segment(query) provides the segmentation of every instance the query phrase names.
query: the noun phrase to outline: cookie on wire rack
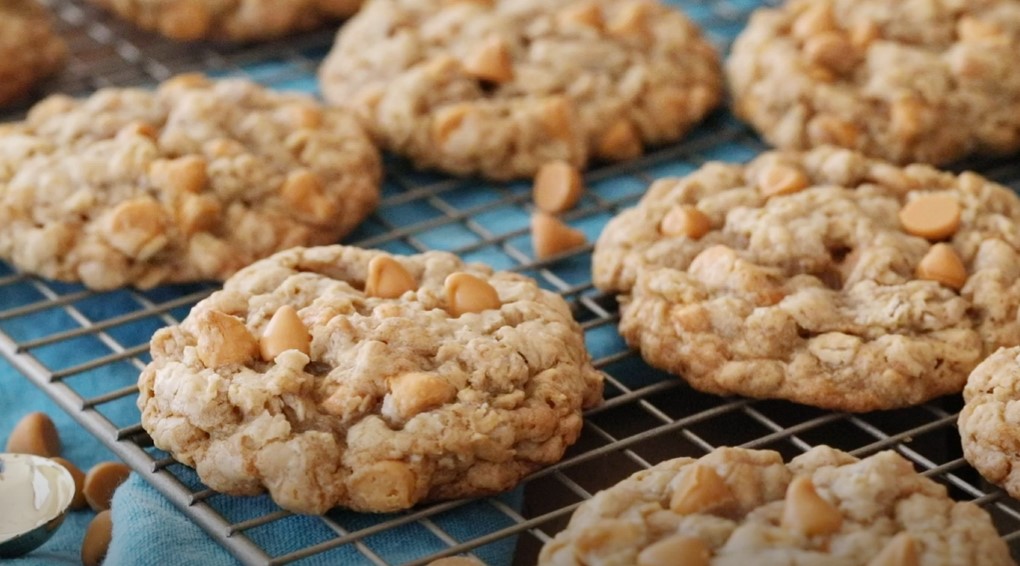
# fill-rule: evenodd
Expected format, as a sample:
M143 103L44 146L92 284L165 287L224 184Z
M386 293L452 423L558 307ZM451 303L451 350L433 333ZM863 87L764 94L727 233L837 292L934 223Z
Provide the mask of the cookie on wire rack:
M324 107L307 96L272 92L244 79L213 81L197 75L183 75L163 83L155 90L107 88L79 101L59 94L36 104L23 122L0 125L0 257L27 272L65 281L80 281L92 289L109 289L127 285L145 288L158 284L210 279L222 280L249 263L291 246L334 243L358 224L378 203L381 169L379 153L352 114L345 110Z
M246 42L272 39L316 28L348 17L359 9L363 0L234 0L227 2L220 0L89 0L94 4L143 29L156 32L172 39L184 41L206 39Z
M226 282L223 289L198 304L181 324L157 332L151 343L152 361L139 378L141 421L157 447L167 450L179 461L194 468L209 487L229 494L254 494L266 490L283 508L302 513L323 513L336 505L367 512L395 512L425 501L490 494L511 488L524 476L559 459L581 432L581 410L601 401L602 375L592 367L580 328L563 299L526 277L463 262L450 253L435 252L403 257L349 246L290 249L251 265Z
M781 565L900 566L1015 565L987 512L973 503L952 501L944 486L918 474L910 462L891 450L860 459L828 446L818 446L786 463L777 451L719 448L699 459L681 458L670 460L639 472L579 505L566 528L542 548L538 564L545 566L616 565L623 566L706 566Z
M803 149L832 143L900 163L923 162L942 164L969 154L1002 154L1020 150L1020 76L1015 71L1015 62L1020 59L1020 4L1012 0L974 0L919 2L889 2L885 0L789 0L778 8L759 8L735 42L726 66L736 113L751 123L771 144L784 149Z
M989 481L1004 488L1012 497L1020 499L1020 437L1017 431L1017 408L1020 404L1020 346L1000 349L983 362L971 373L963 392L965 404L958 418L958 425L965 459Z
M0 0L0 107L24 96L31 87L44 78L56 72L66 58L66 45L53 29L49 12L34 0Z
M744 165L709 163L687 177L657 180L637 205L610 221L597 242L593 260L594 282L600 289L621 294L621 334L651 364L681 376L695 388L706 392L783 399L830 409L859 412L915 405L937 396L961 392L970 370L999 347L1020 343L1020 254L1020 200L1012 191L972 173L952 174L921 164L902 168L847 150L825 146L808 152L770 152Z
M560 160L582 167L591 157L614 161L640 156L645 146L679 139L720 101L722 83L718 57L713 47L681 12L653 0L375 0L341 29L334 47L319 70L321 90L328 102L355 109L386 148L409 157L419 167L433 167L459 175L476 174L499 179L532 176L543 163Z

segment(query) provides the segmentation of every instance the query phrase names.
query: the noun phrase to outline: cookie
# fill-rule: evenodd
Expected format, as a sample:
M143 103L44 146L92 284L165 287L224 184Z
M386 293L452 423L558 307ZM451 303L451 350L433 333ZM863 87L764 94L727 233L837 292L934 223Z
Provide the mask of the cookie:
M525 277L463 262L450 253L432 252L402 258L349 246L290 249L247 267L225 283L224 289L198 304L180 325L158 331L151 342L152 361L139 378L141 421L156 445L196 470L208 487L230 494L254 494L266 489L280 506L299 513L322 513L337 505L369 513L403 510L423 501L475 496L509 489L530 472L557 461L582 431L581 410L601 400L602 375L592 367L580 329L564 300Z
M173 39L182 41L208 39L242 42L272 39L312 29L346 18L358 10L363 0L236 0L228 2L217 0L89 0L94 4L143 29L156 32Z
M376 0L340 29L335 46L319 70L321 89L327 101L357 110L382 145L409 158L419 167L433 167L459 175L478 174L497 179L532 176L542 164L559 159L581 167L592 157L613 161L637 157L645 146L679 139L717 104L721 95L721 73L716 52L694 24L680 12L652 0Z
M560 566L588 564L611 565L664 566L681 563L692 566L788 565L813 566L887 566L1014 565L1007 546L998 534L988 514L974 503L952 501L945 487L916 473L911 463L891 450L860 459L827 446L818 446L785 464L777 451L719 448L699 459L677 458L637 473L579 505L566 528L542 548L539 565Z
M0 106L10 103L26 94L29 89L39 81L57 71L63 63L66 56L66 45L53 30L48 12L34 0L1 0L0 5Z
M713 393L784 399L825 408L855 412L906 406L961 390L971 369L1000 346L1020 344L1020 230L1020 201L1012 191L972 173L955 175L921 164L902 168L846 150L826 146L807 152L769 152L745 165L710 163L685 178L657 180L638 205L610 221L597 242L593 258L594 283L603 290L621 293L621 334L650 364L683 376L694 388Z
M109 289L130 284L144 289L160 283L225 278L255 260L296 245L335 243L372 210L378 201L381 167L378 152L353 115L341 109L325 108L304 95L274 93L243 79L212 82L197 75L183 75L152 90L106 88L81 101L57 95L35 105L24 122L0 126L0 256L25 271L63 281L80 281L92 289Z
M1020 458L1017 447L1020 442L1020 438L1013 415L1020 400L1020 347L1002 348L990 356L971 373L963 392L965 404L958 418L958 424L965 459L989 481L1002 487L1014 498L1020 498Z
M783 149L805 149L824 144L834 144L900 163L923 162L942 164L972 153L1010 153L1020 148L1020 77L1013 65L1020 57L1020 4L1012 0L981 0L890 2L883 0L789 0L779 8L759 8L735 42L726 66L736 113L749 122L770 143Z

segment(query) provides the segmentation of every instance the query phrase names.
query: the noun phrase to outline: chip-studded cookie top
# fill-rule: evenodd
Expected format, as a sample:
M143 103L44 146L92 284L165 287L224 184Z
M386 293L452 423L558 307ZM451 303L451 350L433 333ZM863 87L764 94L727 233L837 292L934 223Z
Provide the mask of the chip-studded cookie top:
M48 12L34 0L0 0L0 106L9 103L21 96L37 81L53 73L64 61L66 54L66 46L53 30Z
M686 16L653 0L378 0L371 3L339 31L336 44L320 70L321 87L327 101L356 109L387 148L409 156L420 167L435 167L457 174L481 174L491 178L529 177L545 162L562 159L580 167L592 156L616 161L640 155L644 145L678 139L719 102L722 74L715 51Z
M735 43L726 67L737 114L750 122L770 143L785 149L804 149L825 144L835 144L900 163L921 162L943 164L973 152L1009 153L1020 148L1020 74L1014 71L1020 56L1020 4L1014 0L788 0L781 8L759 8Z
M381 169L378 152L350 112L325 107L302 95L274 93L244 80L211 81L195 75L185 75L166 82L153 92L137 89L103 89L83 101L57 95L35 105L24 122L0 125L0 256L26 271L61 280L81 281L90 288L107 289L129 284L144 288L161 283L206 279L223 279L254 260L295 245L332 243L355 227L377 204Z
M312 29L348 16L357 11L363 0L93 0L89 1L108 10L144 29L154 31L176 40L215 39L237 41L265 40Z
M686 178L657 180L637 207L625 211L607 225L596 246L593 263L595 285L622 294L621 334L652 364L681 375L695 387L715 393L786 399L839 410L862 411L915 404L938 395L959 392L973 366L1000 346L1020 343L1020 228L1020 200L1012 191L970 172L955 176L921 164L900 168L846 150L824 147L805 153L767 153L745 165L708 164ZM691 208L707 219L709 229L685 232L685 211Z
M152 361L139 379L142 423L157 445L196 470L206 485L225 493L246 494L267 490L282 507L302 513L321 513L337 505L363 511L385 512L408 508L421 501L479 495L509 489L528 473L558 460L581 432L581 410L601 400L602 375L591 366L580 329L562 298L522 276L464 263L449 253L433 252L405 258L346 246L288 250L247 267L225 283L224 289L198 304L182 324L159 331L152 340Z
M965 404L958 418L958 425L965 459L989 481L1001 486L1014 498L1020 498L1020 432L1017 426L1015 416L1020 405L1020 347L1002 348L990 356L971 372L963 392Z
M638 473L587 500L574 513L568 526L543 548L538 563L545 566L603 565L672 566L681 555L685 566L797 565L802 566L952 566L968 564L1014 565L1005 542L1000 538L987 513L973 503L953 501L941 485L916 473L909 461L889 450L860 460L828 446L818 446L786 463L776 451L720 448L699 459L677 458Z

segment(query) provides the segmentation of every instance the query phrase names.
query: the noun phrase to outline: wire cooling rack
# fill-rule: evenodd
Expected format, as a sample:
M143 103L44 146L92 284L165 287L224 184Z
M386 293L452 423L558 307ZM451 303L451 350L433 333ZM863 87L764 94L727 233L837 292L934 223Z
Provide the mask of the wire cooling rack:
M148 360L147 340L157 328L181 320L192 305L215 289L212 285L174 286L143 292L128 290L100 293L26 276L0 262L0 351L14 366L242 562L252 564L290 564L330 557L333 564L424 564L439 557L467 553L493 563L508 563L508 549L515 548L514 564L533 564L542 544L564 527L573 509L595 492L668 457L698 456L722 444L779 450L787 459L823 442L860 455L894 448L961 500L974 500L988 511L1016 557L1020 555L1020 504L981 480L962 458L955 421L961 403L958 395L908 409L859 415L834 413L782 402L726 399L694 392L677 379L650 368L626 348L617 333L618 311L615 299L593 289L590 279L590 247L545 262L533 259L529 237L530 191L527 183L496 184L412 171L404 162L389 157L381 208L346 242L403 254L438 249L529 275L566 298L583 327L597 366L607 373L606 403L588 412L582 437L561 462L529 477L516 496L440 503L397 515L369 516L334 511L321 518L295 517L276 507L249 517L230 512L232 499L202 487L192 472L154 448L138 422L135 379ZM82 96L104 86L148 86L182 71L202 71L215 76L246 76L273 88L316 92L314 71L333 40L330 30L255 46L181 45L134 29L81 2L49 0L71 52L70 64L44 88ZM745 161L764 149L753 134L722 110L680 144L662 148L633 163L591 170L585 177L588 190L580 205L564 217L593 241L608 219L636 201L654 178L686 174L708 160ZM701 24L716 44L725 49L758 2L752 0L674 1ZM305 547L280 546L281 535L297 521L313 521L322 533L319 541ZM1005 161L964 164L998 181L1018 187L1020 168ZM386 535L399 531L427 541L425 554L408 554L407 544ZM2 119L18 119L27 106L0 115Z

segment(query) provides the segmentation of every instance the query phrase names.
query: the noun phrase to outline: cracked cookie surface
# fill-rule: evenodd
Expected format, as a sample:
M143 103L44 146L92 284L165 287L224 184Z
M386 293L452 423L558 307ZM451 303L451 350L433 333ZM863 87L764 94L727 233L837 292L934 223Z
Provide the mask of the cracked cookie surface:
M959 416L958 423L965 459L989 481L1003 487L1013 498L1020 498L1020 435L1017 431L1016 418L1017 410L1020 405L1020 346L1000 349L979 365L970 375L963 393L965 404Z
M745 165L710 163L687 177L657 180L637 206L620 214L606 226L596 245L593 261L594 281L599 288L621 294L621 334L651 364L682 376L695 388L712 393L783 399L836 410L865 411L911 405L962 390L969 371L1000 346L1020 343L1020 229L1020 201L1012 191L972 173L953 175L922 164L900 168L847 150L825 147L807 152L770 152ZM703 218L705 224L687 222L688 215Z
M738 566L744 564L818 566L944 566L968 564L1007 565L1015 564L986 511L969 502L956 502L949 497L944 486L917 474L910 462L890 450L860 459L827 446L818 446L785 464L777 451L720 448L698 459L680 458L658 464L596 494L575 511L568 526L543 548L538 563L546 566L601 565L665 566L675 564L678 556L684 556L684 564L699 566Z
M0 0L0 107L21 97L37 82L55 72L64 62L66 55L66 44L54 33L49 12L34 0Z
M222 280L250 262L291 246L333 243L356 226L377 204L381 171L379 154L353 115L343 109L326 108L302 95L274 93L244 80L211 81L195 75L182 75L152 90L106 88L81 101L58 95L38 103L23 122L0 125L0 256L25 271L59 280L79 281L96 290L132 285L143 288L162 283L209 279Z
M618 161L638 156L645 146L679 139L720 101L721 71L714 48L682 13L652 0L497 0L449 2L445 0L380 0L372 2L338 32L337 42L319 71L321 88L327 101L357 110L383 145L408 157L420 167L433 167L457 174L477 174L498 179L532 176L543 163L560 159L581 167L592 157Z
M315 28L346 18L358 10L363 0L235 0L226 2L221 0L89 0L94 4L143 29L156 32L175 40L217 39L242 42L272 39Z
M735 42L726 66L736 113L749 122L773 145L787 149L805 149L824 144L835 144L900 163L919 162L942 164L972 153L1010 153L1020 148L1020 77L1012 68L1020 56L1020 4L1011 0L923 0L895 2L880 0L791 0L779 8L761 8Z
M267 491L282 507L302 513L322 513L337 505L361 511L386 512L405 509L423 501L482 495L509 489L527 474L559 460L581 432L581 409L601 401L602 375L591 366L581 330L561 296L541 289L529 278L463 262L451 254L435 252L403 257L346 246L289 249L244 269L225 283L224 289L198 304L180 325L161 330L152 338L152 361L139 379L142 423L157 445L196 470L212 489L236 495Z

